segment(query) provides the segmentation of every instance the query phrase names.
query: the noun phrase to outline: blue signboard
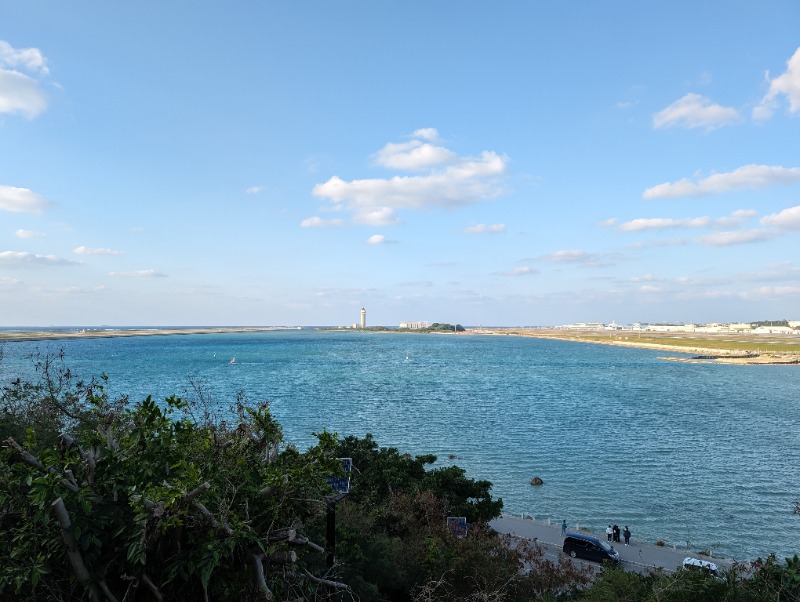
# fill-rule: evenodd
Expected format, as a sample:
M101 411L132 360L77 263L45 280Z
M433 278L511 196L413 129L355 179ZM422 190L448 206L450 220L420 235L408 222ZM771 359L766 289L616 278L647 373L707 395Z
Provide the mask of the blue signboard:
M339 493L345 494L349 493L350 481L350 476L340 477L329 476L327 478L327 482L330 487ZM352 458L342 458L343 470L346 473L350 473L352 469Z
M462 538L466 536L467 532L467 521L466 517L447 517L447 524L450 529L457 538Z

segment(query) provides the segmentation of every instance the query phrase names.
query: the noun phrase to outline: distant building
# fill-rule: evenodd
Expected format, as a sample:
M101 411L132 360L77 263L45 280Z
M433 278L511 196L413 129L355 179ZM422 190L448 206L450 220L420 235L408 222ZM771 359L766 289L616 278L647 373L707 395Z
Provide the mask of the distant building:
M407 322L405 321L399 324L399 329L424 329L430 327L430 323L426 321Z
M731 332L728 324L714 323L710 323L703 325L697 325L695 328L695 332L704 333L722 333Z
M366 311L364 307L361 308L360 317L360 326L362 329L366 328Z
M653 332L695 332L696 328L695 324L650 324L644 329Z
M755 334L794 334L794 329L790 327L786 326L760 326L751 331Z
M601 323L578 323L564 325L557 328L568 330L595 331L600 331L604 330L604 325Z

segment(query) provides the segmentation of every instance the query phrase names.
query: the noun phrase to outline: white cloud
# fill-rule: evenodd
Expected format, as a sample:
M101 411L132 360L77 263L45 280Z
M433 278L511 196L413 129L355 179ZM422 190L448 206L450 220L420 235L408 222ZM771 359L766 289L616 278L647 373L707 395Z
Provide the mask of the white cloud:
M706 227L729 228L740 225L751 219L758 213L754 210L736 210L728 216L715 219L706 216L691 218L639 218L620 224L617 229L622 232L636 232L650 230L660 230L674 228L702 228Z
M765 76L769 84L769 89L760 102L752 111L753 118L757 120L764 120L769 119L777 108L779 95L785 95L789 102L789 113L797 113L800 109L800 49L799 47L787 62L787 69L782 75L770 80L768 71Z
M577 249L570 249L568 250L560 250L540 258L553 263L562 264L576 264L585 267L600 267L608 264L599 253L591 253Z
M664 279L656 276L652 274L644 274L646 275L631 277L628 281L637 283L640 282L650 282L663 281Z
M48 200L28 189L9 186L0 185L0 210L12 212L20 212L39 213L51 203Z
M381 208L368 209L355 214L353 218L354 223L365 225L380 226L390 225L399 223L400 221L396 216L394 210L388 207L379 207Z
M0 69L0 113L20 114L30 119L35 117L44 111L47 107L47 101L38 84L35 80L19 72Z
M698 94L689 93L653 116L653 126L657 129L675 127L713 129L742 120L739 114L734 108L721 106Z
M398 210L419 210L431 207L456 208L496 197L503 192L500 181L506 170L508 159L494 152L485 151L477 157L459 157L450 150L415 140L407 143L388 144L378 153L377 159L383 165L399 169L422 172L415 175L399 176L383 179L357 179L346 181L336 175L312 188L313 195L331 202L336 208L351 211L355 223L382 225L399 222L393 213Z
M696 242L712 246L729 246L762 242L776 237L776 232L764 229L757 230L751 230L729 231L713 233L698 237Z
M494 224L490 225L484 224L476 224L476 225L465 228L465 232L468 234L479 234L488 233L492 234L503 233L507 230L506 224Z
M0 67L21 68L30 72L38 72L47 75L49 72L44 55L37 48L14 49L10 44L0 39Z
M376 155L375 160L377 164L385 167L407 171L416 171L425 170L439 165L443 165L454 161L457 157L454 153L446 148L414 140L409 142L399 143L387 143Z
M666 289L665 287L654 285L643 285L638 288L639 292L647 294L652 294L664 292Z
M15 236L19 238L26 239L39 238L43 238L47 236L46 234L40 232L29 230L19 229L15 231Z
M139 270L124 272L109 272L109 276L114 277L132 278L137 279L160 278L167 277L166 274L159 272L154 269L142 269L144 270Z
M321 227L337 227L343 225L343 220L337 218L331 219L326 219L316 216L312 216L301 221L300 225L304 228Z
M628 248L633 249L658 248L663 248L681 246L688 244L687 240L683 238L673 238L671 239L662 239L645 242L639 241L628 245Z
M436 128L422 128L415 131L411 137L416 138L427 140L431 142L435 142L439 140L439 134Z
M669 218L642 218L636 219L620 224L617 229L622 232L635 232L647 230L659 230L671 228L693 228L706 227L711 224L711 218L704 215L704 217L675 219Z
M748 221L757 215L757 211L753 210L746 210L737 210L733 212L728 216L716 219L714 225L718 227L730 227L742 224Z
M386 239L384 235L380 234L376 234L369 237L365 242L370 245L396 244L396 241Z
M695 182L685 179L670 183L663 183L646 189L643 194L643 199L673 198L677 197L706 195L741 189L765 188L777 184L790 184L800 181L800 167L788 168L780 166L774 166L750 164L738 168L731 172L723 173L716 173Z
M584 260L589 254L581 250L574 249L572 250L560 250L545 257L548 259L555 262L579 262Z
M263 187L259 186L253 186L251 187L250 187L245 190L246 194L253 195L259 194L263 191Z
M20 114L28 118L33 118L45 110L47 106L47 100L37 80L29 75L19 70L23 70L36 76L47 75L48 71L45 58L38 49L33 48L21 49L15 49L6 42L0 39L0 114Z
M50 267L78 265L78 263L61 258L54 255L42 255L25 252L5 251L0 253L0 265L12 268L18 268L36 266L45 266Z
M613 217L597 222L597 226L602 227L611 227L617 224L618 220L616 217Z
M784 297L800 297L800 286L770 286L766 287L761 287L740 293L740 297L750 300L762 300L779 298Z
M539 271L527 266L524 266L515 268L502 272L497 272L498 275L515 277L517 276L534 275L539 273Z
M788 208L787 208L775 214L764 216L760 221L763 225L795 230L796 229L800 229L800 205Z
M73 253L81 255L123 255L120 251L115 250L106 248L92 248L84 246L79 246L73 249Z

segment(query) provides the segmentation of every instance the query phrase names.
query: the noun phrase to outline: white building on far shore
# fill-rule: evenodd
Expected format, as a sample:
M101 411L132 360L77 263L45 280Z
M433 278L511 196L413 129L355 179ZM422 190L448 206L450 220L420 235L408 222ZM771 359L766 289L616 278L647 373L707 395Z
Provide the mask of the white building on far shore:
M399 329L424 329L430 327L430 323L426 321L415 321L417 322L404 321L399 324Z
M558 329L569 330L592 331L601 331L605 329L605 325L601 323L584 323L580 322L578 323L569 324L556 327Z

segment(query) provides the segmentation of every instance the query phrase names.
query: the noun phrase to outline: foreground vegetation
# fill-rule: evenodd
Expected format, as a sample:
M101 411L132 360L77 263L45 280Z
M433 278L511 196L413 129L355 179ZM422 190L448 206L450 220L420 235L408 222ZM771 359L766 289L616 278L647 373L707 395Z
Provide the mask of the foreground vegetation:
M312 447L302 452L284 441L267 403L250 404L243 394L222 412L196 388L194 399L132 400L108 398L103 377L83 382L68 370L61 357L37 357L34 379L24 380L4 374L0 396L0 598L4 600L414 600L515 601L538 600L770 601L800 600L800 564L796 558L782 562L772 557L758 566L735 566L722 580L689 572L643 576L608 567L595 579L565 558L549 562L537 546L496 536L485 524L502 510L502 501L491 496L491 482L470 479L459 467L435 468L435 456L413 456L380 446L371 436L340 438L323 430ZM343 476L340 457L352 458L351 492L334 506L334 492L327 484L329 476ZM465 534L449 529L447 516L466 516L470 526ZM326 521L335 506L336 552L327 541Z

